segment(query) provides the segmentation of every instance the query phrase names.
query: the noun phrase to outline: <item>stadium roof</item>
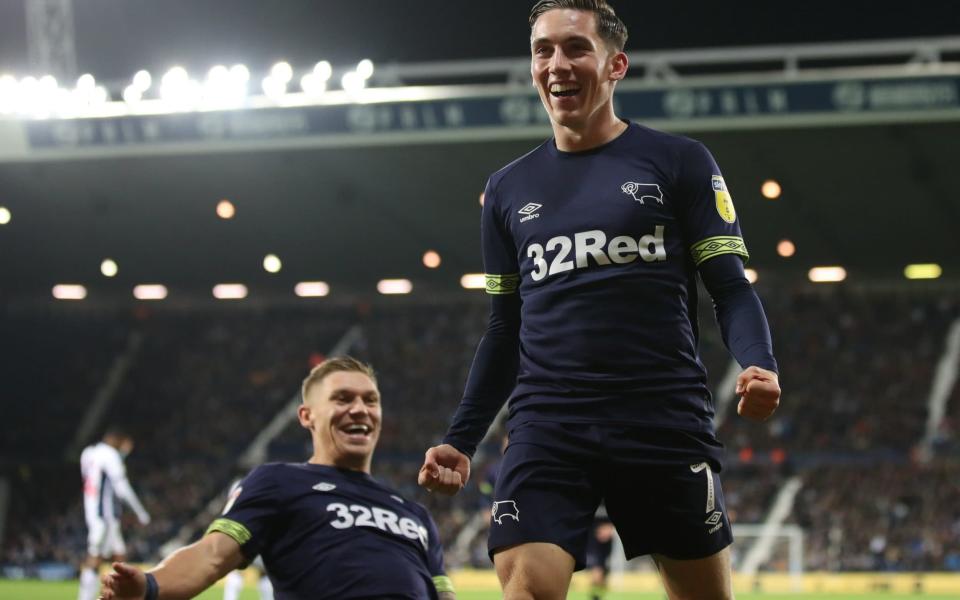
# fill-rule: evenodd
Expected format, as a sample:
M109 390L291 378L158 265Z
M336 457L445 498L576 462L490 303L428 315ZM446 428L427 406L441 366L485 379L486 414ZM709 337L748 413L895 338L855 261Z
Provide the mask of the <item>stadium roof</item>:
M173 294L184 291L204 295L218 282L241 282L251 286L251 295L264 290L289 293L297 281L322 280L339 289L372 290L381 277L404 277L442 287L456 288L461 274L480 271L477 199L488 174L534 146L536 140L505 141L130 158L0 165L0 191L14 218L0 230L0 288L4 295L36 294L46 298L53 283L82 283L99 292L126 295L136 283L165 283ZM754 266L763 275L776 272L802 279L811 266L841 264L856 278L898 278L907 263L941 263L948 277L960 274L956 225L960 220L960 198L954 181L956 140L960 138L960 122L931 124L701 133L696 137L708 143L722 166L744 226ZM780 200L767 200L759 193L763 180L775 178L784 190ZM221 198L231 199L237 210L233 220L218 219L214 208ZM262 260L270 252L282 258L283 270L274 276L263 271ZM788 260L776 255L776 244L785 237L796 242L797 254ZM426 270L420 259L428 248L439 252L443 261L439 269ZM109 256L119 264L119 274L109 281L99 273L101 261Z
M94 297L127 297L135 284L164 283L176 294L207 296L215 283L247 283L253 296L265 292L288 295L297 281L327 280L337 290L367 291L384 277L405 277L437 289L457 288L461 274L480 271L477 199L489 174L546 138L546 128L532 123L530 127L501 126L494 134L459 137L456 128L442 140L412 137L401 143L292 143L286 139L259 147L206 142L188 153L139 151L122 139L75 160L20 158L0 163L0 206L10 210L11 222L0 227L0 298L48 298L55 283L83 283ZM907 263L940 263L946 278L960 278L960 244L954 228L960 221L960 198L952 177L960 129L956 61L956 37L942 71L935 51L929 65L922 48L913 65L914 44L901 57L904 83L892 97L885 83L878 86L888 99L917 104L944 101L917 119L851 119L851 98L859 111L865 84L823 86L828 119L785 120L753 130L748 117L701 127L679 118L665 126L705 141L720 161L743 223L754 266L765 279L772 274L802 281L811 266L843 264L853 280L900 278ZM521 56L526 34L526 2L456 3L420 0L416 12L397 2L311 3L211 2L89 1L75 7L78 61L102 79L125 78L141 67L159 70L175 62L204 69L219 61L245 60L264 69L279 57L303 66L323 57L346 63L367 55L380 62ZM632 50L960 33L952 2L930 2L920 11L871 13L871 19L860 18L872 3L806 3L787 17L768 2L743 2L721 10L703 3L618 3L618 10L632 26ZM14 2L0 8L0 71L24 63L22 20ZM765 179L777 179L784 191L779 200L763 199L759 188ZM57 135L57 122L36 122L37 128L18 122L15 129ZM229 199L237 209L234 219L220 220L214 210L220 199ZM267 274L262 265L266 254L279 255L284 266L278 274ZM743 84L738 75L713 84L713 98L721 100L726 86ZM427 270L420 259L429 248L441 254L440 268ZM777 255L777 243L792 239L798 252L788 260ZM107 257L119 264L118 276L107 280L99 270ZM633 86L638 96L670 92L648 90L642 81ZM777 75L783 85L793 85L795 74ZM846 127L828 126L834 114ZM668 96L656 96L657 104L670 105ZM198 128L211 124L197 116Z

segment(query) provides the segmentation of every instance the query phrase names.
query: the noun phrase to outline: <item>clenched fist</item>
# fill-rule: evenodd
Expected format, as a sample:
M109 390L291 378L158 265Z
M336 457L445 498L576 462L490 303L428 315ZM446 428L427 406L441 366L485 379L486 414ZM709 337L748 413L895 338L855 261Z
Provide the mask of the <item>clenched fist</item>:
M740 416L756 422L763 422L773 415L779 405L781 394L777 373L754 366L750 366L738 376L736 384L736 393L740 398L737 411Z
M470 458L448 444L429 448L426 453L424 463L420 470L418 477L418 484L430 491L434 491L447 495L453 495L460 491L469 479L470 471Z

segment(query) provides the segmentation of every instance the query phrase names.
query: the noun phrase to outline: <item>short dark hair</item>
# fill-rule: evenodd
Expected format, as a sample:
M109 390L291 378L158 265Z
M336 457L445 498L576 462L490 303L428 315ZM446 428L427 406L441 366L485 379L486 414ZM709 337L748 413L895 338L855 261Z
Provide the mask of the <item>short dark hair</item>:
M591 12L596 15L598 33L602 39L618 52L623 52L628 36L627 28L617 15L611 5L605 0L540 0L532 7L529 19L531 30L538 18L547 11L558 9L570 9Z
M112 438L118 440L133 440L133 437L129 429L122 425L113 424L109 426L104 430L103 439Z
M302 401L306 402L307 395L311 387L322 382L328 375L334 372L358 372L367 376L376 384L376 377L373 368L369 365L349 356L339 356L327 359L312 369L308 375L303 381L301 391Z

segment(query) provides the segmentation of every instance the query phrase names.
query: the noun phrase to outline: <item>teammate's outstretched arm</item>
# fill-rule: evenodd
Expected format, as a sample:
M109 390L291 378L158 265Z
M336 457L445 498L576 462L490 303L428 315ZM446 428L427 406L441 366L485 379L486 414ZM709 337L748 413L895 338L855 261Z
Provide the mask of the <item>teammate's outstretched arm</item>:
M177 550L149 572L155 578L157 595L146 600L177 600L193 598L231 571L241 566L245 560L238 543L227 535L213 531L194 544ZM135 567L122 563L113 563L114 571L103 576L101 596L104 600L143 600L148 590L147 574Z

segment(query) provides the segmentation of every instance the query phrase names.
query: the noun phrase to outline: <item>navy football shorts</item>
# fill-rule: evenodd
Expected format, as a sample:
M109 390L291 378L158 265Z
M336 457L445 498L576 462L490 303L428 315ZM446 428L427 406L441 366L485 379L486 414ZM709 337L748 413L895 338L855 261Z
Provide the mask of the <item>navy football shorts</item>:
M704 442L717 445L711 436L639 427L581 423L527 422L512 428L496 481L488 547L491 559L498 550L524 543L540 542L558 545L574 557L577 571L585 567L588 539L592 533L595 512L602 499L622 541L627 558L656 553L674 559L706 558L731 544L733 540L716 466L705 461Z

